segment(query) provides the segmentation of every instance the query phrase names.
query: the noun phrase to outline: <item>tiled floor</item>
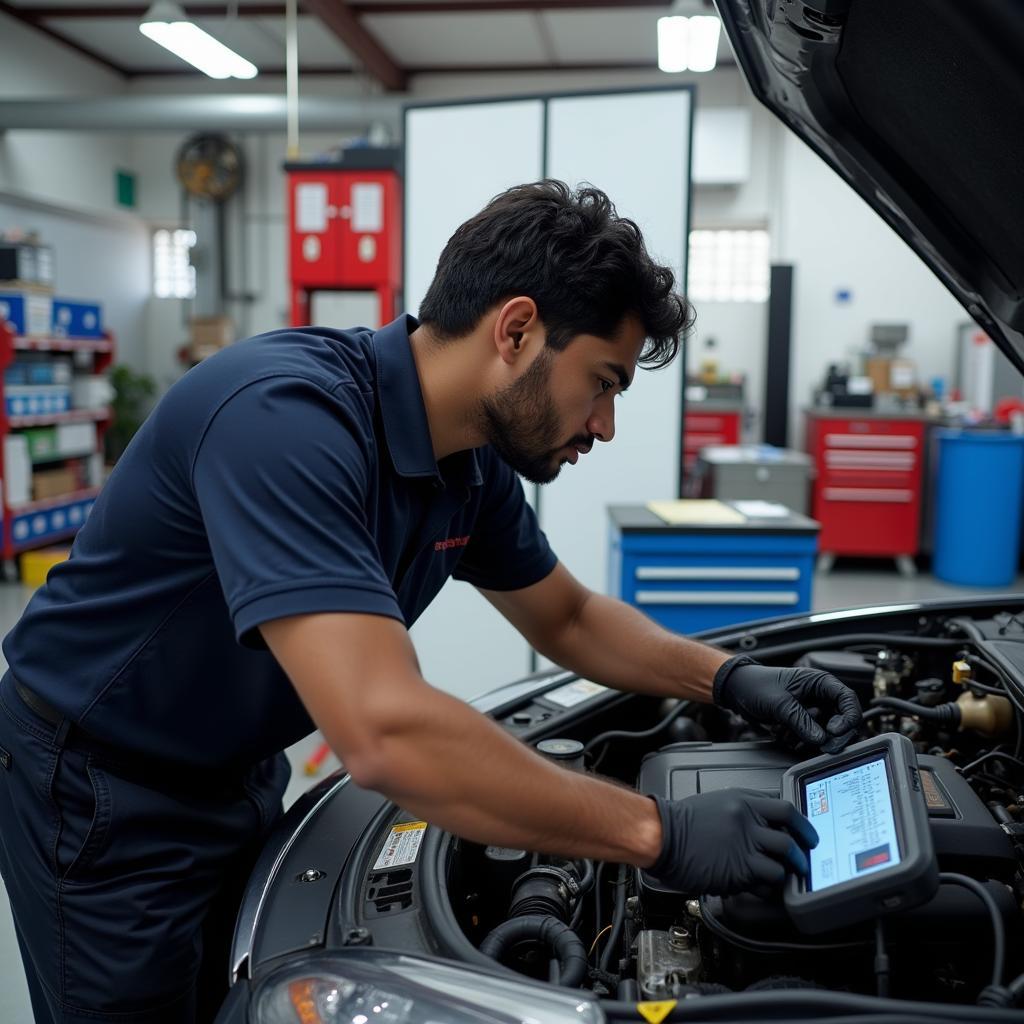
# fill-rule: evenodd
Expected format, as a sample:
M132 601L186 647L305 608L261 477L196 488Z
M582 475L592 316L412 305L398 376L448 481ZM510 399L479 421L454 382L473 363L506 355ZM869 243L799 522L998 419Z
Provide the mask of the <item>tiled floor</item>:
M817 577L815 583L815 611L882 603L900 603L908 601L977 596L987 592L948 585L925 573L912 580L903 578L889 565L877 567L841 562L830 575ZM5 1024L31 1024L31 1012L7 898L0 884L0 1023ZM0 635L5 635L21 613L31 593L18 585L0 584ZM303 772L304 762L317 747L317 737L313 736L292 748L289 753L293 766L293 779L285 798L289 805L312 781ZM1024 593L1024 577L1019 577L1006 593ZM330 771L336 763L332 757L323 765L323 771Z

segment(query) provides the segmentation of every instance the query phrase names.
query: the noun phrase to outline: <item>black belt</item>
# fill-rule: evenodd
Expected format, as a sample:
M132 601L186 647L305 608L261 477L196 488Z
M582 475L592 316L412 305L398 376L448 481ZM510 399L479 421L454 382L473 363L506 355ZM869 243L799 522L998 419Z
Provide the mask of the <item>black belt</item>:
M221 775L217 770L140 756L93 737L72 722L56 708L11 676L15 691L23 703L42 719L56 728L55 742L58 746L94 755L120 770L122 774L143 784L166 790L198 791L213 796L238 794L244 785L245 769L236 770L226 769Z
M66 716L40 697L19 682L12 679L16 692L23 703L40 717L56 727L62 726Z

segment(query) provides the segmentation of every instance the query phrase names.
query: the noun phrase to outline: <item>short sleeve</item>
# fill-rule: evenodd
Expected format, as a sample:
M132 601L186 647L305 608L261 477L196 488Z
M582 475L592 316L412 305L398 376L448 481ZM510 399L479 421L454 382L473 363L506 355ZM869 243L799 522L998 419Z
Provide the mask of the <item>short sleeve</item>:
M554 569L557 559L537 521L536 515L525 499L522 485L513 471L491 449L483 449L480 456L484 480L485 495L468 544L453 573L453 577L484 589L503 591L520 589L539 582Z
M291 615L325 612L357 612L404 619L368 525L367 506L373 454L372 415L358 391L346 386L331 391L303 378L277 376L249 384L227 400L215 414L196 449L192 471L193 485L215 565L239 642L252 647L264 646L256 627L264 622Z

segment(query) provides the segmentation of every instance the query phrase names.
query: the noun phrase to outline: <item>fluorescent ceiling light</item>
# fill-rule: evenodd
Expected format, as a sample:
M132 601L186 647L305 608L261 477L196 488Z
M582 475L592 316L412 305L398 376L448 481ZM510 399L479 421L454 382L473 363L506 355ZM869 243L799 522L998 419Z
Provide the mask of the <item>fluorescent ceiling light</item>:
M716 16L698 16L688 17L674 15L659 18L657 26L658 44L658 66L661 71L673 73L684 71L704 72L712 70L716 65L721 23Z
M189 20L180 6L170 0L156 0L143 17L139 27L143 34L212 78L221 79L231 78L250 79L258 74L256 66L227 47Z

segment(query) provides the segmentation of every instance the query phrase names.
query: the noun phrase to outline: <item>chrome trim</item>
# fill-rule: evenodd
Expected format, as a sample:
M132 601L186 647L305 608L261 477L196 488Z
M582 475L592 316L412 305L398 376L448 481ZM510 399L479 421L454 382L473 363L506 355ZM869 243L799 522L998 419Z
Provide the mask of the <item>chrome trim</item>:
M638 590L634 596L638 604L679 605L790 605L799 603L799 594L794 591L658 591Z
M663 580L667 581L702 580L794 581L800 579L800 570L795 567L746 567L740 566L668 567L640 566L635 569L635 579L640 580Z

